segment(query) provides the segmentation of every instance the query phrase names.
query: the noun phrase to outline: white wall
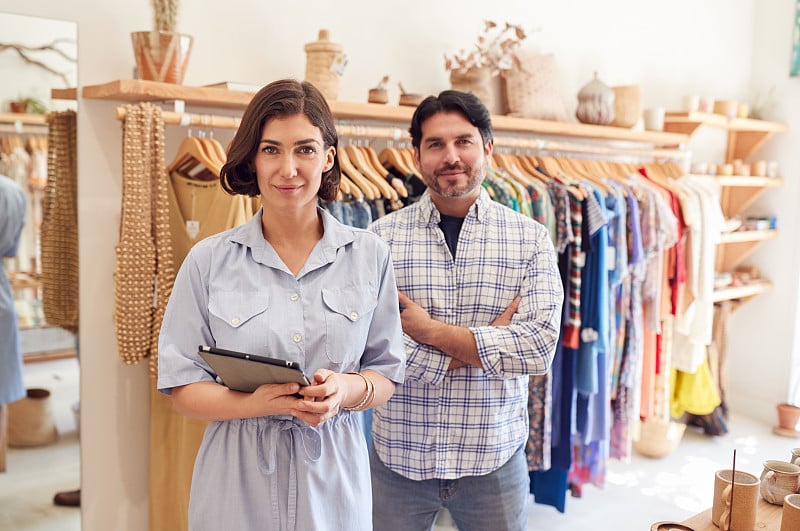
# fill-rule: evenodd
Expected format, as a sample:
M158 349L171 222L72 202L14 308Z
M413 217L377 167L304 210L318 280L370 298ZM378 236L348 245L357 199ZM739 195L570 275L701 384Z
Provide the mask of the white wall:
M366 101L367 91L385 75L391 76L391 101L397 101L397 80L412 92L432 93L448 87L441 54L471 45L485 18L522 23L530 28L541 28L530 40L539 50L555 52L560 65L562 93L572 116L578 90L596 72L609 84L641 83L645 106L679 107L682 95L690 93L745 100L756 83L779 83L786 97L774 117L786 121L800 100L789 91L796 81L784 80L788 62L778 59L791 45L792 0L756 3L752 0L660 1L651 0L553 1L515 0L407 1L398 6L352 0L291 2L183 0L179 29L195 36L195 45L185 84L195 85L225 80L262 84L282 76L304 77L304 43L315 40L318 28L330 28L334 40L343 44L351 60L342 82L340 100ZM112 325L114 249L118 236L120 193L120 125L112 118L116 102L81 100L79 111L79 203L81 239L81 313L83 530L92 531L147 528L148 415L145 366L125 367L117 359ZM747 305L736 316L736 324L749 329L731 345L733 394L750 397L762 412L787 396L788 356L792 351L798 264L791 235L798 228L791 199L798 196L790 171L787 188L771 200L785 230L780 241L767 243L767 251L775 256L763 269L777 281L778 290ZM131 77L133 62L128 32L150 28L149 0L106 2L87 0L57 3L46 0L0 0L0 10L77 21L79 38L79 85L84 85ZM799 166L790 145L798 138L794 132L770 144L771 153L789 170ZM758 354L757 370L743 360Z
M64 78L39 66L26 62L15 50L7 49L0 54L0 72L9 73L3 76L0 85L0 112L9 112L8 101L31 97L42 101L48 110L58 110L75 107L74 103L70 105L63 101L51 101L50 92L51 88L63 88L74 87L77 81L77 63L66 58L77 59L77 44L76 25L74 21L36 18L36 24L30 24L30 17L7 13L0 13L0 43L20 45L29 49L22 51L30 60L40 62L54 71L64 75ZM30 50L30 48L52 45L55 50ZM59 55L59 51L67 56Z

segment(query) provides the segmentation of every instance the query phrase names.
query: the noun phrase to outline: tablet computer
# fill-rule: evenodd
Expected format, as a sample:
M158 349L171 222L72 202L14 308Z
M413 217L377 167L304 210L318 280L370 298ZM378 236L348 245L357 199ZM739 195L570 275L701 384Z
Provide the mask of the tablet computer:
M282 383L297 382L302 386L310 384L310 380L306 377L299 365L295 362L250 354L203 345L199 345L198 350L199 354L209 365L220 378L225 386L231 389L244 392L252 392L262 384L273 383L278 384Z

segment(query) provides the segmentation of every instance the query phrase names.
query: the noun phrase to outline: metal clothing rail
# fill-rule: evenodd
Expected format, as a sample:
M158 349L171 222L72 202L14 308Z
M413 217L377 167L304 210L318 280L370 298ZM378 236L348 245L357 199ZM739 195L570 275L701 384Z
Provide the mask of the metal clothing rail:
M568 156L573 153L588 156L598 156L609 159L621 158L651 159L657 161L687 160L692 154L687 150L654 148L646 149L624 146L610 146L582 143L558 141L522 136L508 136L495 134L494 146L505 151L527 150L533 153L544 153L561 156ZM410 142L410 136L407 130L394 126L366 125L354 124L349 120L336 122L337 131L340 137L356 137L385 140L395 142ZM212 128L237 129L241 123L241 117L218 115L163 111L162 116L165 124L185 126L198 126ZM120 121L125 119L128 110L123 106L115 108L115 118Z
M45 115L41 115L13 113L0 113L0 133L27 134L46 134L48 129Z

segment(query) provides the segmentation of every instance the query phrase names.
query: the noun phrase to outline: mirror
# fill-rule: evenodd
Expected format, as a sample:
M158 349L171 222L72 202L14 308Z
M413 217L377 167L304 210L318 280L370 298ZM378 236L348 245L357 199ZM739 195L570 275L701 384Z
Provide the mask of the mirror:
M78 429L79 376L77 350L77 335L61 327L48 324L42 304L42 242L40 230L46 199L48 171L47 141L48 127L44 112L78 110L72 89L77 86L77 25L72 22L4 13L0 13L0 69L3 81L0 85L0 174L17 182L26 194L26 217L16 257L3 259L0 274L9 277L23 357L23 380L29 396L11 404L0 405L7 413L0 417L0 427L7 435L5 443L0 445L0 466L5 462L5 470L0 472L0 529L80 528L80 510L74 509L54 510L53 497L57 492L79 488L80 483ZM31 438L30 430L55 433L55 437ZM0 366L0 386L9 385L3 378Z

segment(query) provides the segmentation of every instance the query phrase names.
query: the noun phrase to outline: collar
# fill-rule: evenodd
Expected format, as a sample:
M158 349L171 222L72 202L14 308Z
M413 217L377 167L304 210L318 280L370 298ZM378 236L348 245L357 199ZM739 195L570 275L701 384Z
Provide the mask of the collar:
M425 224L438 224L441 220L441 216L438 210L430 198L430 192L426 189L417 204L418 205L419 219ZM477 222L485 221L492 200L489 196L487 191L481 186L480 194L476 200L470 207L465 219L474 216Z
M320 260L324 263L332 262L336 256L338 249L352 243L355 238L354 229L338 222L330 213L318 206L317 211L322 218L324 232L319 249L321 253ZM264 264L267 248L272 255L273 251L263 236L261 223L263 211L263 206L250 220L236 228L232 231L229 238L232 242L240 244L249 248L253 251L253 258Z

